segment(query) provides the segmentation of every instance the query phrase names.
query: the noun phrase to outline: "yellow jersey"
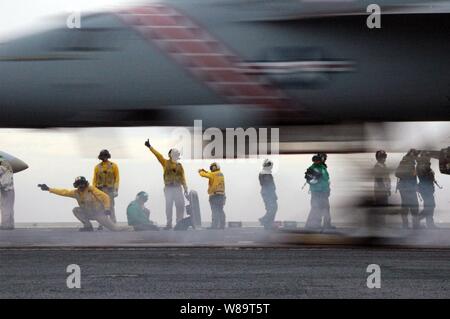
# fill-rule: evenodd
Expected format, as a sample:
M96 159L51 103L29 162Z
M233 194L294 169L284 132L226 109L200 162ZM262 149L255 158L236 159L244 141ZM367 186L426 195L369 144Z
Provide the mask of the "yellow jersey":
M111 205L109 196L95 187L89 186L82 192L77 189L70 190L64 189L60 189L50 188L49 192L57 195L66 197L75 198L81 208L91 211L111 210Z
M120 178L119 175L119 170L117 164L109 161L105 161L107 162L102 162L95 166L93 180L92 185L98 188L113 188L116 192L118 191Z
M223 173L219 170L211 172L205 171L204 170L199 172L200 176L207 178L208 178L209 182L208 193L210 195L214 195L219 194L224 195L225 193L225 181Z
M164 171L163 176L165 185L181 185L186 189L186 183L184 171L183 167L180 163L173 161L170 159L166 159L157 151L152 147L150 147L150 150L155 156L162 166Z

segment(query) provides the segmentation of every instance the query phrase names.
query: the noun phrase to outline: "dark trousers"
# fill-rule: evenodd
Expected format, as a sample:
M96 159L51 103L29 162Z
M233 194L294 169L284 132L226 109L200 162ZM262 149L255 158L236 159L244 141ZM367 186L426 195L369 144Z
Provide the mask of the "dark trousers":
M431 227L434 226L434 211L436 206L435 201L434 192L432 191L421 191L420 193L423 200L423 209L420 213L420 218L425 218L427 226Z
M212 214L212 223L211 227L217 229L224 229L225 227L226 218L225 216L224 207L226 199L225 195L220 194L216 194L214 195L210 195L209 200L211 208Z
M388 192L384 191L374 191L374 198L373 207L370 208L368 212L368 225L372 227L379 227L384 226L386 222L385 217L389 199Z
M327 227L331 226L330 206L329 201L329 192L311 192L311 208L305 227L308 228L318 228L322 227L322 221L323 223L323 227Z
M374 203L376 207L384 207L388 206L388 201L389 197L387 192L379 191L375 191L374 196Z
M273 226L273 225L278 208L277 197L275 194L262 194L262 197L264 202L266 213L260 220L262 224L263 224L265 228L269 228Z
M414 227L418 227L420 223L418 216L419 210L419 205L418 200L417 193L416 189L410 188L412 189L400 189L401 205L401 213L402 221L404 226L408 226L408 216L409 212L412 216L413 224Z

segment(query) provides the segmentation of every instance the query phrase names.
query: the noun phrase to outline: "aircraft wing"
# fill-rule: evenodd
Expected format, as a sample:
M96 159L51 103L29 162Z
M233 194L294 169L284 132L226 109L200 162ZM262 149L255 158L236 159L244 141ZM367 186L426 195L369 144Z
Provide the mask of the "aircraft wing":
M27 169L28 167L28 165L23 161L15 157L14 156L2 151L0 151L0 156L1 156L9 162L12 167L14 173L17 173Z

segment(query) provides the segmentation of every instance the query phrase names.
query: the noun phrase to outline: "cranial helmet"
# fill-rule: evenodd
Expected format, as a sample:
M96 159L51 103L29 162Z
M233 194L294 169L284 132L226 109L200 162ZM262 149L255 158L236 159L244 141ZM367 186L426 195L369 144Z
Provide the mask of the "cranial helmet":
M146 191L142 191L138 193L136 197L136 199L141 199L145 201L145 202L148 201L149 196L148 193L144 192Z
M174 148L173 148L169 151L168 155L171 159L176 161L177 160L180 158L180 151L178 149Z
M109 151L105 149L101 151L98 156L98 159L103 160L112 158L111 157L111 155Z
M321 161L324 163L326 162L327 158L327 154L323 152L319 152L317 155L319 158L320 156Z
M312 158L312 160L313 162L322 161L322 158L318 155L314 155Z
M263 163L263 168L270 169L274 168L273 167L273 162L269 159L265 159Z
M73 184L74 188L77 188L83 186L88 186L89 184L89 183L85 177L81 176L80 176L76 178Z
M381 159L385 159L387 158L387 154L386 151L382 150L378 150L375 155L375 156L377 160Z

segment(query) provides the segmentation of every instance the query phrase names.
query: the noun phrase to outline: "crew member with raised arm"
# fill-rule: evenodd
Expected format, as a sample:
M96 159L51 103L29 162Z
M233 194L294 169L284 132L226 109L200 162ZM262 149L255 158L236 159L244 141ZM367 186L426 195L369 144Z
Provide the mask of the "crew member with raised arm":
M155 156L161 165L163 169L164 191L166 203L166 215L167 221L165 229L167 230L172 229L173 207L175 204L176 212L176 223L183 219L185 204L183 194L183 190L186 197L188 194L188 188L186 182L183 166L179 163L180 153L177 149L173 148L168 152L168 159L165 158L155 149L151 145L148 139L145 143L145 145Z

